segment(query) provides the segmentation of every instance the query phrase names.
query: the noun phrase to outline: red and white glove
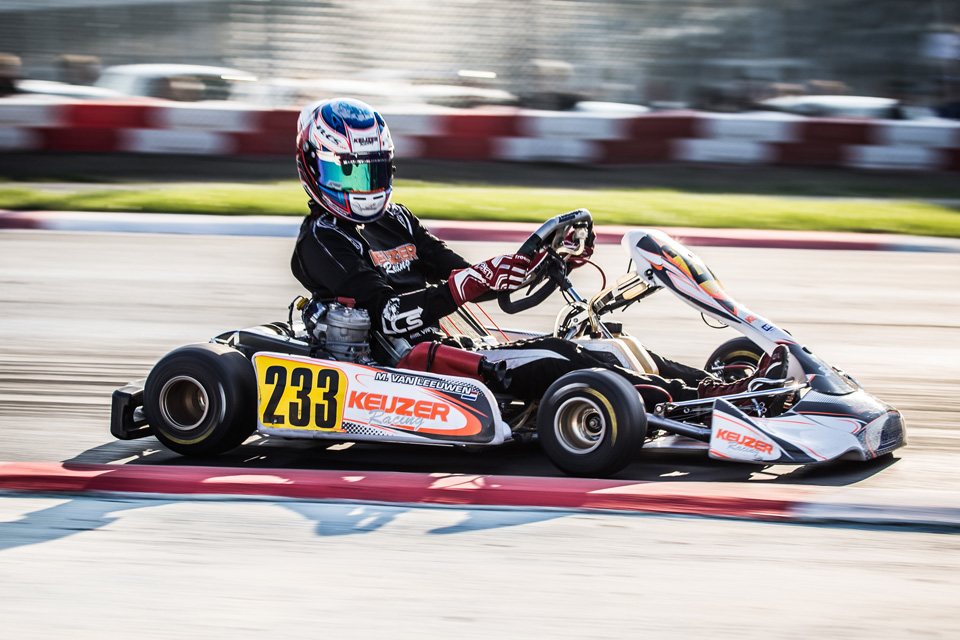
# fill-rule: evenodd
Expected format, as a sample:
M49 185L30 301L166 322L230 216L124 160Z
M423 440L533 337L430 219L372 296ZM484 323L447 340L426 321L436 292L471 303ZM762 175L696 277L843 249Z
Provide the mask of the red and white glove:
M566 253L560 255L566 255L566 262L568 266L568 272L573 269L578 268L590 260L594 252L594 244L595 236L591 230L585 240L583 252L575 256L571 254L578 250L581 245L574 235L577 230L571 229L566 235L559 248L560 249L566 249ZM549 255L547 251L541 251L536 254L532 260L530 271L536 270Z
M595 236L591 230L586 238L583 252L577 256L571 256L568 260L571 269L581 266L592 257L594 250L594 246ZM571 229L565 236L562 246L571 252L576 251L579 247L579 242L573 237L577 230Z
M525 279L532 260L524 255L516 254L499 256L464 269L452 271L448 279L448 284L457 307L470 301L489 291L513 291L519 288Z

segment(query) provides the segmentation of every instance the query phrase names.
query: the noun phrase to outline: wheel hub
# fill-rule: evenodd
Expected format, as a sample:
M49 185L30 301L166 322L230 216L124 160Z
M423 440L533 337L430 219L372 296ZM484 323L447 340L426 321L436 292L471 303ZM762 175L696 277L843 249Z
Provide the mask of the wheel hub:
M160 410L164 418L169 425L181 431L188 431L196 428L203 422L209 410L209 400L206 390L196 379L189 376L177 376L167 381L163 386L160 393L159 402Z
M570 398L561 404L556 413L554 421L554 428L560 443L564 448L573 453L580 454L588 453L600 446L606 432L606 422L598 405L586 398Z

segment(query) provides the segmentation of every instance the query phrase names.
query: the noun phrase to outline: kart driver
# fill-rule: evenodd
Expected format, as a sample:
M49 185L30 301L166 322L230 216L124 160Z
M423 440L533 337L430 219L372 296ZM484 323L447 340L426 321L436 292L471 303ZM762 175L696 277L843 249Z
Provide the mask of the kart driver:
M531 266L531 259L522 255L503 255L472 265L430 233L407 208L391 201L394 146L384 119L366 103L353 99L340 98L313 103L302 110L298 122L297 163L300 180L310 199L310 213L303 221L291 260L292 273L317 300L352 299L357 307L367 310L374 328L386 336L406 338L412 344L442 340L438 321L469 301L492 298L497 292L518 290ZM650 353L662 375L640 374L612 364L601 355L559 338L542 337L484 349L483 355L489 362L504 362L510 374L509 393L521 399L539 399L553 381L571 371L598 366L615 370L639 388L648 408L667 399L681 401L744 392L755 378L782 379L786 371L787 351L782 345L762 361L755 375L732 383L722 383L708 373ZM592 245L581 258L590 258Z

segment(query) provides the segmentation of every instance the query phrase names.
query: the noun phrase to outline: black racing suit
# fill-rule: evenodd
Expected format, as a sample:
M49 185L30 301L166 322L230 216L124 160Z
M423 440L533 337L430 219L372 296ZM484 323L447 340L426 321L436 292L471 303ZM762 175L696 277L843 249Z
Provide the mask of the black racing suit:
M352 298L356 306L369 312L373 327L389 337L403 337L414 343L442 338L438 322L457 308L446 281L451 271L468 267L469 263L429 232L411 212L401 205L390 203L383 217L372 223L359 225L339 219L311 202L311 213L302 224L291 261L293 275L318 299ZM489 360L505 360L512 375L510 393L525 399L538 399L557 378L571 371L598 366L615 370L634 384L666 390L675 401L697 398L697 382L709 376L706 372L651 354L661 373L671 379L649 374L638 374L613 364L604 355L589 351L579 345L553 337L542 337L492 348L486 355ZM649 406L667 399L664 394L653 389L640 390Z

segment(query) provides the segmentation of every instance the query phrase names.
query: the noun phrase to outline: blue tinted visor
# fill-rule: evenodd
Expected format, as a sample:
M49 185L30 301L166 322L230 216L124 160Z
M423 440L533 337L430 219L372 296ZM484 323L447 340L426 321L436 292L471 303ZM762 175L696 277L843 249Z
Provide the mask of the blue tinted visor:
M317 156L317 169L320 184L329 189L342 192L377 192L391 187L393 176L393 154L388 152L355 155L349 154L325 155L327 159Z

